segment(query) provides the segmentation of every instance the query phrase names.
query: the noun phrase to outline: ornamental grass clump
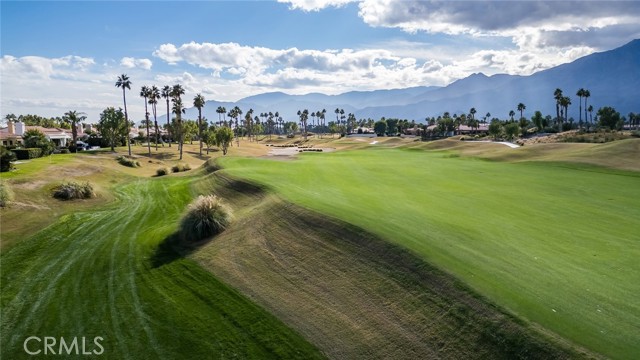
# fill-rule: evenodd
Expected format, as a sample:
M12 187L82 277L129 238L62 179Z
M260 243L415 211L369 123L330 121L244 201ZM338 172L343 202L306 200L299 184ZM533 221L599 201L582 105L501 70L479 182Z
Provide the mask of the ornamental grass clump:
M94 197L95 193L91 184L87 182L83 183L69 182L56 186L53 190L53 197L62 200L86 199Z
M117 159L118 162L122 165L130 167L139 167L141 166L139 162L130 158L123 156L118 156Z
M178 172L182 172L186 171L191 170L191 168L189 164L185 163L178 163L172 167L172 172L176 173Z
M159 176L164 176L169 174L170 172L169 168L167 167L163 167L156 170L156 175Z
M11 201L13 201L14 197L14 193L6 182L2 181L1 183L0 181L0 207L7 207Z
M228 227L232 219L232 210L227 206L215 195L209 195L207 196L200 196L189 205L187 211L182 220L180 226L180 232L183 239L190 241L198 241L211 236L219 234Z

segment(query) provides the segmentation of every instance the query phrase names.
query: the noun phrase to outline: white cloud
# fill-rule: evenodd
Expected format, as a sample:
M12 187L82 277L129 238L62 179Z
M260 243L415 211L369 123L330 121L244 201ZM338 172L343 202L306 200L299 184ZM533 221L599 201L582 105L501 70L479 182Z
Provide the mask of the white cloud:
M306 11L318 11L328 7L341 7L349 3L360 1L358 0L277 0L281 3L286 3L290 4L291 9Z
M75 56L68 56L57 58L48 58L36 56L27 56L18 58L8 55L4 55L0 61L0 69L5 77L18 72L24 76L41 78L45 79L54 76L68 76L79 71L85 71L95 64L93 58L86 58Z
M120 65L126 68L140 68L146 70L150 70L152 66L152 61L146 58L138 59L131 57L123 57L120 62Z

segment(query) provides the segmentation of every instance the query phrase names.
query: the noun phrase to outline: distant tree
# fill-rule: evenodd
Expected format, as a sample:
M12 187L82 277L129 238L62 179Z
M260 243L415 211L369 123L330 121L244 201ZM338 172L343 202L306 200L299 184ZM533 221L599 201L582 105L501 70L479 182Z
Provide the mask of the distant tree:
M217 129L212 126L202 132L202 140L206 146L207 155L208 154L209 154L210 147L216 145L216 140L217 142L216 135Z
M470 116L471 114L471 119L474 120L475 120L475 115L477 112L475 108L473 107L472 107L469 112Z
M222 150L224 156L227 154L229 146L233 140L234 135L231 129L224 126L219 128L215 132L215 141L216 145Z
M593 119L592 115L593 111L593 106L591 105L589 105L588 110L590 119L590 123L593 123Z
M152 110L154 118L155 136L155 143L156 151L158 150L159 134L159 129L157 119L157 104L161 96L160 90L155 85L151 87L149 94L149 98L148 103L152 105Z
M223 120L222 117L226 114L226 110L227 111L225 107L220 106L216 109L216 113L218 113L219 117L219 124L221 125L223 124ZM226 121L224 121L224 125L226 126Z
M588 109L587 104L587 100L591 95L589 90L588 89L584 89L583 94L584 99L585 97L585 123L587 120L587 113Z
M561 106L561 101L563 97L563 93L561 89L557 88L554 92L554 98L556 101L556 111L557 115L556 118L558 122L558 132L562 132L562 118L560 114Z
M537 128L539 133L543 128L543 123L544 119L541 112L539 111L535 111L534 115L531 120Z
M374 123L374 130L377 135L380 136L384 136L387 130L387 124L385 120L380 120Z
M504 128L505 135L508 140L513 140L518 134L520 130L520 129L517 123L513 122L512 122L505 125Z
M149 132L150 124L148 108L148 100L151 94L151 88L150 88L145 85L141 87L140 95L143 99L144 97L145 113L146 136L146 137L148 149L148 154L150 158L151 156L150 137L150 130Z
M108 107L101 113L97 128L103 138L110 146L113 152L118 141L124 137L128 137L129 128L124 115L121 109L116 110L112 107Z
M198 126L199 148L199 155L202 156L202 149L203 145L202 136L202 109L205 105L205 101L204 97L200 94L197 94L194 99L194 105L198 110Z
M509 111L509 116L511 121L514 121L515 112L512 110Z
M181 96L185 94L185 91L181 84L175 84L171 89L170 95L172 98L173 103L173 107L172 111L176 116L179 134L179 159L182 160L183 156L184 132L182 128L182 114L186 113L186 110L183 105L181 98Z
M582 124L582 97L584 97L585 90L582 88L580 88L575 95L579 97L579 123ZM585 108L586 110L586 105ZM586 119L586 116L585 117Z
M614 130L620 127L620 122L621 120L620 115L614 108L610 107L601 107L597 112L598 119L601 126Z
M169 147L171 147L172 140L172 134L170 130L171 126L170 121L170 115L171 113L169 104L171 97L171 92L172 88L170 86L166 85L165 85L162 90L161 92L161 96L166 99L166 112L167 122L166 127L168 132L169 142Z
M560 100L560 104L561 106L564 110L564 121L568 121L568 108L570 104L571 106L571 101L570 97L562 97Z
M496 120L492 120L489 126L488 131L491 136L495 139L498 139L502 132L502 124L500 121Z
M123 75L118 76L115 86L122 89L123 93L124 113L125 122L128 126L129 123L126 102L126 94L124 90L129 89L130 91L132 83L129 78L126 74L121 74ZM126 140L127 140L128 150L129 156L131 156L131 147L130 140L129 131L127 131Z
M526 108L525 104L521 103L520 103L517 105L517 109L520 113L521 114L520 118L523 118L523 112Z
M24 145L27 148L39 148L42 150L41 155L42 156L50 155L54 150L54 146L52 142L48 139L46 137L40 130L36 129L31 129L26 131L22 136Z
M309 113L307 109L305 109L302 111L298 110L297 113L300 119L300 123L302 124L303 130L303 137L306 142L307 138L307 121Z
M76 111L69 111L64 114L63 121L67 123L71 126L73 143L74 149L76 143L78 134L77 131L77 125L86 119L85 113L79 113Z

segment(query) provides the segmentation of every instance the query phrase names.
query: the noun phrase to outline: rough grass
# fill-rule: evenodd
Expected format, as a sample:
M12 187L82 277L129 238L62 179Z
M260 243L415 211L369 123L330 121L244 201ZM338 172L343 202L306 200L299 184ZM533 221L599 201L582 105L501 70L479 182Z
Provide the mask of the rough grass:
M237 221L214 241L193 255L195 259L230 284L239 289L305 336L331 358L377 358L394 359L415 358L504 359L527 358L552 359L580 356L540 336L534 331L475 295L452 277L430 266L414 255L354 226L293 205L268 194L253 185L221 176L215 176L216 189L239 208Z
M525 320L536 323L578 344L610 357L631 358L640 352L640 339L637 325L640 321L640 309L636 297L640 290L638 259L640 250L637 234L637 220L640 216L640 177L638 173L543 161L514 163L480 161L475 158L463 156L452 158L450 152L434 152L382 149L375 151L337 152L320 157L302 156L295 162L280 162L263 159L221 159L224 173L258 182L273 189L291 202L353 224L412 251L420 257L451 273L494 302ZM636 146L635 140L623 140L619 146ZM609 149L601 148L594 150L606 155Z
M187 241L192 242L201 240L218 234L225 230L231 222L232 218L232 213L230 208L226 205L215 195L202 195L197 198L188 206L180 224L180 230L181 237Z
M83 183L71 182L63 183L57 186L53 190L53 197L57 199L64 200L89 199L95 196L94 187L88 182Z
M3 181L0 181L0 207L7 207L11 201L13 201L15 195L13 191L7 182Z

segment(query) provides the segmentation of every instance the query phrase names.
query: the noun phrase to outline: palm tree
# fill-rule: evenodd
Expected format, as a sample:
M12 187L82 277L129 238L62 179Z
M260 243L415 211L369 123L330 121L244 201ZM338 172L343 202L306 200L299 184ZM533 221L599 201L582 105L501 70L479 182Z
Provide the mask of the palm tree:
M179 148L179 159L182 160L183 156L183 148L182 150L183 144L182 124L181 115L186 113L186 109L184 109L181 98L176 97L172 99L173 104L172 108L172 112L176 115L177 129L179 140L178 146Z
M222 124L222 115L226 113L226 108L219 106L216 110L216 111L219 115L219 123Z
M203 145L202 138L202 109L205 105L205 101L204 97L200 94L197 94L194 99L194 105L198 110L198 126L199 148L199 155L202 156L202 149Z
M302 124L303 130L303 135L305 142L307 139L307 121L309 113L307 109L305 109L302 111L298 110L297 114L300 118L300 123Z
M145 112L145 120L147 137L148 151L149 157L151 157L150 139L149 124L150 123L149 118L149 114L147 105L150 94L151 89L145 85L141 87L140 96L144 98Z
M562 119L560 115L560 110L561 106L560 104L561 100L563 97L563 93L561 89L557 88L554 92L554 98L556 101L556 109L558 125L559 129L558 130L560 133L562 130Z
M513 118L515 114L516 113L512 110L509 111L509 116L512 122L513 120L514 122L514 118Z
M587 100L590 96L590 91L587 89L585 89L582 96L585 98L585 123L587 119Z
M121 74L123 75L118 76L115 86L119 88L122 88L123 94L124 109L125 121L127 125L127 133L126 138L127 136L128 152L129 156L131 156L130 132L130 124L129 124L127 108L126 103L126 98L125 89L131 89L132 82L131 82L126 74Z
M571 105L571 99L568 97L562 97L560 100L560 105L564 110L564 121L567 121L568 117L568 106Z
M77 124L78 124L86 119L86 114L81 112L79 113L74 110L73 111L69 111L64 114L63 121L70 124L72 131L72 143L75 148L78 133L77 135ZM7 118L10 116L8 114Z
M150 88L148 103L151 104L154 118L155 136L155 143L156 151L158 150L159 134L159 129L157 119L157 104L161 96L160 90L154 85Z
M183 156L183 141L184 139L182 125L182 114L186 113L186 109L184 109L181 99L181 96L185 94L185 89L179 84L175 84L171 89L170 94L174 103L173 111L176 115L176 120L178 128L179 136L179 150L180 154L179 159L182 160Z
M321 122L321 130L320 137L321 139L324 132L324 127L325 119L326 109L322 109L322 111L318 112Z
M472 107L469 112L471 116L471 119L474 120L475 120L475 113L477 112L475 108L473 107Z
M579 97L580 104L579 102L579 124L582 124L582 98L584 95L585 90L582 88L580 88L575 95ZM586 117L585 115L585 119L586 121ZM586 110L586 105L585 108Z
M593 123L592 113L593 111L593 106L591 105L589 105L587 110L588 110L590 118L590 123Z
M166 105L167 111L166 109L167 123L167 133L169 140L169 147L171 147L172 139L173 141L170 126L170 112L169 103L171 96L171 87L167 85L165 85L162 90L161 95L162 97L166 99Z
M523 103L519 103L517 106L517 110L520 111L521 116L520 118L524 117L523 116L523 112L526 108L526 107Z

